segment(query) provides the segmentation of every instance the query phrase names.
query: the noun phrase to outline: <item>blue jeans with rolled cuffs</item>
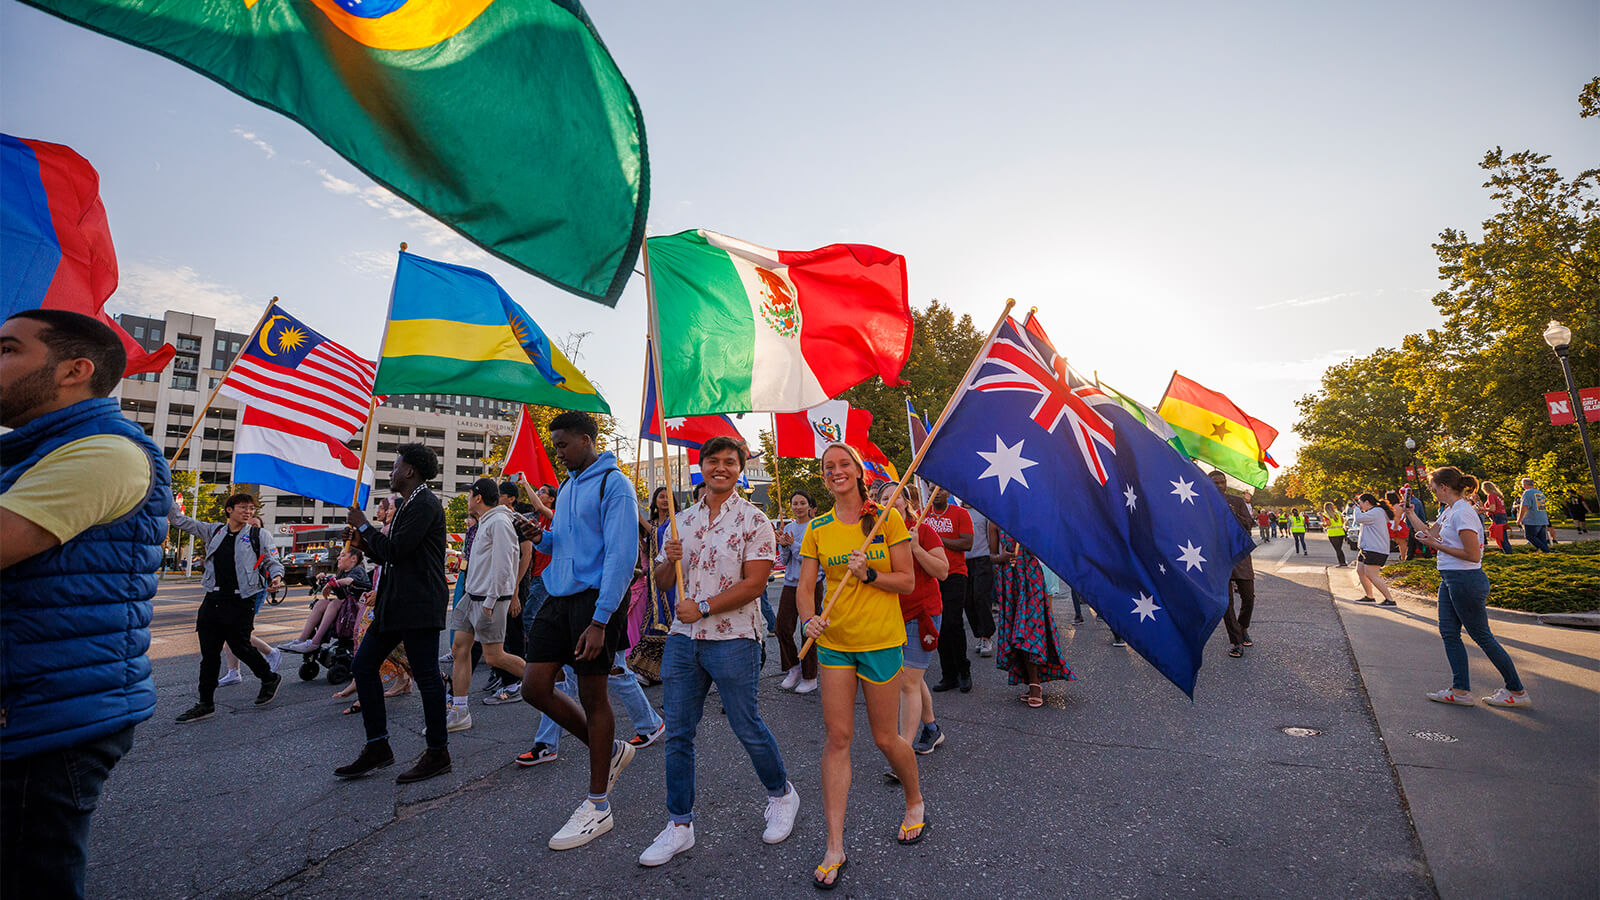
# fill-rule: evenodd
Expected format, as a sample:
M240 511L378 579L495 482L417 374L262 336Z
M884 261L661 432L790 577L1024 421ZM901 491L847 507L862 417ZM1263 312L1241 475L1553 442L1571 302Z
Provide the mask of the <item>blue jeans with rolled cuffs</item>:
M669 635L661 664L666 722L665 772L669 818L675 824L692 823L695 797L695 737L711 684L715 682L730 726L748 754L769 797L781 797L786 793L788 780L777 742L757 711L756 689L761 660L761 644L748 639L696 640L681 634Z
M1454 689L1463 691L1470 690L1469 660L1460 634L1464 628L1505 680L1506 689L1520 692L1523 687L1513 662L1490 630L1487 614L1487 601L1490 591L1490 582L1482 569L1464 570L1439 570L1438 618L1439 628L1451 669Z

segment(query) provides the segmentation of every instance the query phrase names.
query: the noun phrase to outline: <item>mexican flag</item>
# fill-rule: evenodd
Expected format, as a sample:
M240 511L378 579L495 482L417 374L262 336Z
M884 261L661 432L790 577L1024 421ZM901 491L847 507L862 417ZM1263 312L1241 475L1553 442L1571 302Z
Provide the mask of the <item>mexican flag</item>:
M662 341L662 404L667 417L746 412L788 412L816 406L875 375L894 386L911 350L913 326L904 257L866 244L835 244L809 251L778 251L701 229L647 240L647 256Z

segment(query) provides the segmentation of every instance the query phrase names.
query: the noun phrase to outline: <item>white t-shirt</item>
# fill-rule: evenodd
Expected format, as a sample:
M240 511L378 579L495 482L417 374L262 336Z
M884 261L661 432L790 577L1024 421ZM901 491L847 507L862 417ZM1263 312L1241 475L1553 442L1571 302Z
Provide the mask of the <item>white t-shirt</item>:
M1463 546L1459 532L1469 531L1478 532L1480 549L1482 545L1482 526L1478 513L1466 499L1459 499L1443 512L1438 521L1440 525L1439 539L1445 546L1460 550ZM1468 561L1441 551L1437 553L1437 569L1442 570L1469 570L1481 568L1481 563Z
M1348 520L1361 526L1358 544L1361 550L1384 554L1388 553L1390 548L1389 517L1382 507L1374 506L1369 510L1363 511L1358 508Z

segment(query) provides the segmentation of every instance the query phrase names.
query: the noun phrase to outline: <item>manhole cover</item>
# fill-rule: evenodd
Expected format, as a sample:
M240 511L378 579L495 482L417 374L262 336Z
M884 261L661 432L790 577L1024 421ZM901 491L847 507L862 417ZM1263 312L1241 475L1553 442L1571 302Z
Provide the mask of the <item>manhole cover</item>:
M1457 742L1458 738L1444 733L1427 731L1417 731L1410 734L1415 737L1427 741L1445 743L1450 743Z
M1316 736L1322 734L1321 730L1309 728L1292 726L1286 726L1279 729L1284 733L1289 736L1302 738Z

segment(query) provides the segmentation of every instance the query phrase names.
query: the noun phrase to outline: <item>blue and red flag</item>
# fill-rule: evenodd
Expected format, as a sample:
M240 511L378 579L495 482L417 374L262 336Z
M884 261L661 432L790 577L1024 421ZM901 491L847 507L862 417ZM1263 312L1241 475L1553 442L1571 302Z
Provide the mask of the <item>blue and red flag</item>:
M63 309L94 317L110 326L120 337L129 360L122 375L162 371L176 350L168 343L149 353L104 312L104 304L118 286L118 267L106 213L100 198L98 173L88 161L67 146L0 134L0 308L0 319L28 309Z
M665 444L696 450L713 437L729 436L741 441L746 441L732 419L726 413L675 418L668 418L665 423L667 432ZM640 430L641 440L662 441L657 425L655 374L652 351L647 342L646 371L646 395Z
M1117 633L1173 683L1192 696L1205 643L1228 607L1228 582L1234 563L1254 546L1209 478L1115 401L1093 386L1076 386L1051 363L1057 356L1038 334L1031 334L1008 319L982 352L972 379L960 386L951 411L927 447L918 473L962 497L1079 591Z

